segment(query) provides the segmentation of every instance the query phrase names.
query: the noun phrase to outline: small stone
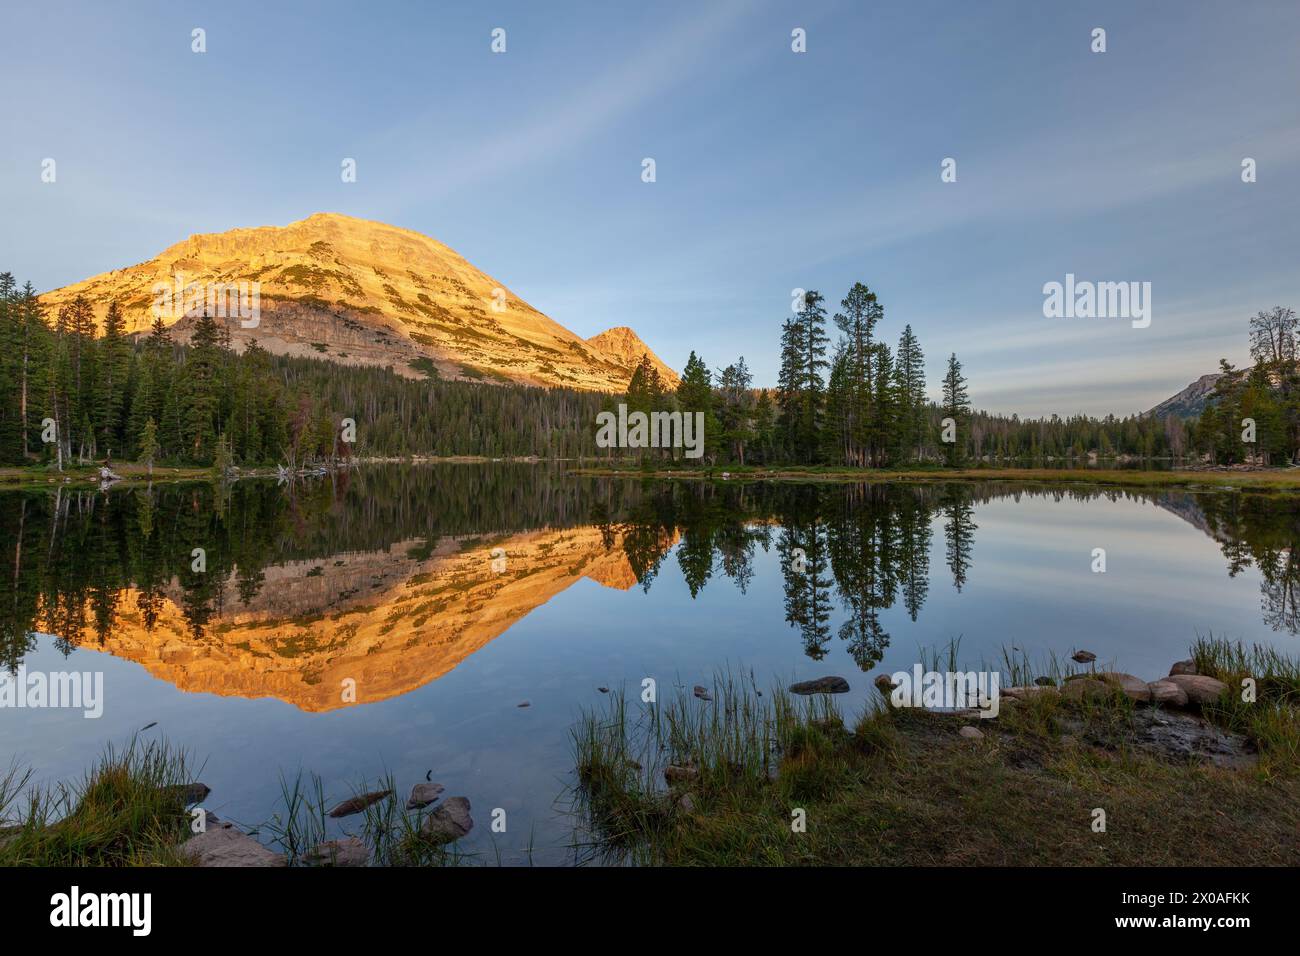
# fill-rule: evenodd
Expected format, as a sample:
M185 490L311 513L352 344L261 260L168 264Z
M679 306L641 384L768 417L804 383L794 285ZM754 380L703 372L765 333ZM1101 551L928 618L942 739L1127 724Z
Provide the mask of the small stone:
M788 689L790 693L802 695L848 693L851 687L844 678L837 676L827 676L807 681L799 682L791 685Z
M601 693L609 693L609 687L601 686L596 689Z
M1228 686L1223 682L1211 677L1202 675L1188 675L1181 674L1168 676L1165 680L1174 683L1185 692L1190 703L1202 706L1215 703L1224 692L1228 691Z
M1056 687L1056 681L1052 677L1046 676L1040 676L1034 680L1035 685L1042 687Z
M1185 675L1197 675L1197 670L1194 661L1190 659L1176 662L1172 665L1168 676Z
M531 706L531 702L526 699L516 705L518 709L519 708L527 708Z
M343 867L364 867L369 863L370 850L363 841L354 836L342 839L325 841L317 845L308 856L308 861L316 865Z
M1173 681L1165 679L1152 682L1148 685L1151 696L1151 703L1177 707L1186 707L1189 701L1186 691Z
M284 856L269 849L252 837L237 829L229 823L225 823L190 838L180 846L180 851L192 858L199 867L279 867L288 865Z
M211 792L210 788L201 782L192 782L192 783L173 785L164 787L163 791L168 795L179 799L187 806L202 802Z
M682 782L690 782L696 780L699 776L699 769L690 765L673 765L671 764L664 768L664 778L667 783L672 784Z
M689 792L682 795L678 802L678 806L681 811L686 813L690 813L694 811L695 807L694 800Z
M958 732L961 737L969 739L983 739L984 735L982 731L970 725L965 725L960 728Z
M693 695L697 698L703 701L713 701L708 689L700 685L695 685L693 689Z
M332 818L338 818L354 814L362 811L374 803L391 795L392 790L385 790L366 793L341 802L328 812L328 816Z
M406 805L407 810L421 809L436 801L440 795L444 792L445 788L441 783L416 783L412 789Z
M466 797L452 797L425 819L422 829L426 836L438 843L454 842L467 834L473 827L473 821L470 815L470 803Z
M1081 664L1086 664L1095 662L1097 658L1096 654L1081 649L1072 655L1072 660Z

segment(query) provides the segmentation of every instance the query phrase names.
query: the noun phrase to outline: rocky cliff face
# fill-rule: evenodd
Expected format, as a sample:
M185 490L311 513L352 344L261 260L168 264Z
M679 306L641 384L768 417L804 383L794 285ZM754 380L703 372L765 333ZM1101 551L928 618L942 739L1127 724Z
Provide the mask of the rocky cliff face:
M1191 418L1198 417L1204 409L1220 376L1218 372L1202 376L1178 393L1157 405L1144 414L1161 418L1171 415L1181 418Z
M642 354L648 353L672 386L679 380L630 329L616 328L586 341L552 320L446 246L417 232L337 214L321 213L283 227L263 227L192 236L146 262L100 275L40 296L50 315L79 294L91 301L101 325L110 301L117 300L129 332L147 331L158 312L179 341L188 341L195 322L179 289L206 294L217 287L230 291L228 315L217 319L229 332L237 350L253 340L272 353L324 358L340 363L385 366L411 378L433 372L445 378L622 392ZM260 284L257 325L251 328L236 310L239 284Z
M538 607L584 578L623 591L637 583L617 534L608 548L598 527L524 533L489 542L444 538L428 557L419 557L418 540L399 543L385 551L343 554L265 568L261 589L246 605L241 601L235 576L226 581L215 604L220 610L197 635L182 615L182 590L174 584L165 598L153 628L147 629L138 604L139 592L129 588L118 595L119 618L102 642L88 627L81 646L138 662L153 675L185 691L252 698L275 697L311 713L400 696L440 677ZM343 693L346 680L355 681L355 701L346 700Z

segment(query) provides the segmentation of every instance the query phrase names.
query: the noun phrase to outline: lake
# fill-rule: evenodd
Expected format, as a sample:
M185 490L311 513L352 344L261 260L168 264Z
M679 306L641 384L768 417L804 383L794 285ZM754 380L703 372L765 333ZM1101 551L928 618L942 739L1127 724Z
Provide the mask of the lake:
M70 488L0 493L0 651L9 670L103 672L105 707L97 720L74 709L0 709L0 757L31 765L43 784L79 778L107 744L164 737L195 754L212 793L204 806L249 828L268 819L280 803L280 774L319 773L331 802L392 773L401 796L427 777L470 799L477 826L459 846L483 862L566 863L581 859L566 791L573 782L570 730L582 710L608 703L599 687L636 696L649 676L664 694L706 683L721 669L752 674L759 687L834 674L852 685L838 700L849 714L869 703L874 676L912 668L922 652L959 638L962 663L1000 662L1004 647L1043 661L1084 648L1147 680L1164 675L1197 636L1211 633L1297 652L1299 575L1291 554L1300 530L1300 498L1236 492L1136 491L1008 483L788 484L580 477L546 464L366 466L291 486L263 480L98 491ZM493 809L504 809L505 833L490 830ZM358 829L361 816L338 821L338 832ZM1094 572L1097 548L1105 550L1105 573Z

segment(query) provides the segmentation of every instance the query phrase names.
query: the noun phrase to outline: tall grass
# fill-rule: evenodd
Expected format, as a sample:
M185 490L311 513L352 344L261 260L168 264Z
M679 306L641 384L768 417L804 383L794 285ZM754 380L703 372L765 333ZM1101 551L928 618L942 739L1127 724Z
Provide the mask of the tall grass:
M1300 661L1270 647L1217 638L1212 633L1198 638L1191 647L1191 654L1198 673L1223 681L1229 688L1217 702L1204 708L1205 716L1219 724L1250 738L1260 752L1260 771L1266 775L1294 775L1300 771ZM1243 683L1248 678L1254 681L1255 697L1253 701L1245 699Z
M652 862L658 837L697 807L755 795L778 779L781 788L790 792L812 792L828 785L816 756L829 749L831 737L846 735L841 714L829 695L816 695L799 702L781 686L773 686L766 694L756 686L752 673L739 675L723 670L714 676L707 701L680 686L666 702L630 703L623 691L612 694L604 710L584 712L571 732L578 783L573 792L573 811L587 824L590 843L579 844L622 859Z
M0 834L0 866L130 866L185 865L190 862L176 847L190 833L183 789L192 779L186 754L161 740L143 744L134 738L121 752L110 746L79 783L31 787L31 772L11 768L0 782L0 820L6 827Z
M336 801L326 800L322 779L316 773L305 777L300 770L292 779L282 776L280 803L269 821L261 827L284 852L290 866L332 865L333 860L321 850L321 844L341 836L356 836L369 849L371 866L454 866L467 858L460 850L430 841L420 830L427 815L425 810L407 811L399 800L395 778L390 773L370 785L366 781L354 786L352 796L375 791L391 791L388 796L368 805L361 811L359 831L350 830L352 817L332 828L327 814Z

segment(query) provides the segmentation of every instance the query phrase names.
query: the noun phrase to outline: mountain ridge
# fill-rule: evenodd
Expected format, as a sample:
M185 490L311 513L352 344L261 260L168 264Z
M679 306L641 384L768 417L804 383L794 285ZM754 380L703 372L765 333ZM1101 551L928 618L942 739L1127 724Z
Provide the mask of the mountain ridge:
M1164 400L1143 414L1143 417L1163 417L1171 415L1181 418L1197 418L1205 408L1221 373L1209 373L1198 378L1176 394Z
M328 359L341 364L389 367L403 376L503 382L614 392L623 392L642 353L648 355L672 387L679 378L632 330L620 325L587 340L551 319L443 243L413 230L335 213L317 213L287 225L238 228L219 233L194 233L144 262L100 274L42 294L39 299L53 312L80 295L91 302L100 329L110 301L118 301L129 334L146 332L159 312L177 340L187 343L198 320L183 307L181 289L209 290L258 283L260 314L255 327L245 327L236 309L215 320L229 331L232 345L240 351L254 340L269 352ZM607 352L604 342L621 347Z

